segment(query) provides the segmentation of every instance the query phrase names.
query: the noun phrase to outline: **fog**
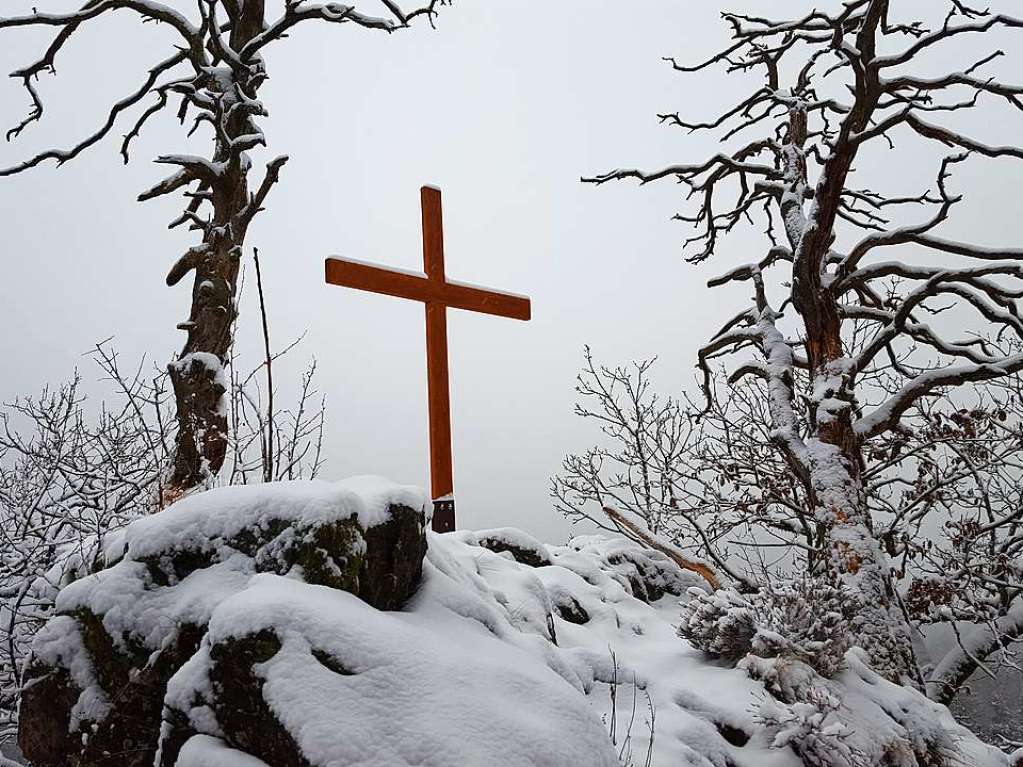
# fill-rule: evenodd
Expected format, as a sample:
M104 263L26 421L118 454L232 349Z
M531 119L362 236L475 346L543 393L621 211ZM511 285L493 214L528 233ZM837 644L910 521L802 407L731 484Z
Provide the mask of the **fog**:
M707 277L763 255L755 237L731 239L710 265L686 265L679 246L688 232L671 220L681 197L675 184L588 186L578 177L622 165L648 167L701 158L716 149L716 137L659 126L657 112L709 115L745 92L716 69L694 77L676 74L660 57L700 58L727 40L718 3L701 0L517 0L458 0L436 20L390 36L347 25L307 24L266 54L270 80L260 94L272 115L262 123L270 148L254 156L257 168L278 153L291 158L247 240L260 250L275 348L307 333L275 375L294 381L310 357L318 359L318 389L327 396L326 479L368 472L427 487L426 389L423 311L419 304L324 285L323 258L336 254L405 269L422 269L417 189L426 182L443 188L448 278L530 295L534 314L529 324L451 310L449 320L455 478L460 527L518 526L553 541L571 533L548 499L549 480L566 452L584 449L597 438L592 426L573 416L573 386L585 343L609 364L660 355L655 381L666 392L691 384L697 347L747 299L741 289L707 291ZM165 152L205 151L202 139L187 140L168 109L137 141L130 165L120 164L119 139L129 125L64 168L47 165L0 182L3 228L0 287L0 398L6 401L67 378L77 366L94 392L104 388L84 352L110 335L124 360L169 361L184 341L174 326L188 315L189 285L166 289L163 276L196 236L166 227L181 208L177 197L139 205L134 198L164 174L149 161ZM103 122L109 102L133 89L166 48L169 32L124 15L84 31L39 86L48 106L43 122L0 150L2 166L52 144L71 144ZM978 200L958 227L983 242L1010 244L1018 228L1020 167L1002 171L988 164L969 167L962 181L1003 191ZM11 71L39 57L49 33L19 29L0 36L0 69ZM261 339L251 273L243 300L239 347L243 362L257 363ZM29 101L16 79L0 83L0 116L5 127L23 117ZM6 1L3 13L25 12L42 1ZM807 2L771 2L775 15L808 7Z

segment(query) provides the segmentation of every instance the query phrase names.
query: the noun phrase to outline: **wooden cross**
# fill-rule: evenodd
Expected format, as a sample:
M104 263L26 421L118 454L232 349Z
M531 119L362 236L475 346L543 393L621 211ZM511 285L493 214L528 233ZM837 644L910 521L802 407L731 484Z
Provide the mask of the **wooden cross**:
M424 186L421 190L423 245L425 275L392 270L349 259L327 258L325 265L327 283L419 301L425 303L429 414L431 485L434 506L433 529L438 532L447 532L455 529L450 413L446 309L450 307L527 321L531 315L530 300L525 297L448 281L445 277L441 193L436 187Z

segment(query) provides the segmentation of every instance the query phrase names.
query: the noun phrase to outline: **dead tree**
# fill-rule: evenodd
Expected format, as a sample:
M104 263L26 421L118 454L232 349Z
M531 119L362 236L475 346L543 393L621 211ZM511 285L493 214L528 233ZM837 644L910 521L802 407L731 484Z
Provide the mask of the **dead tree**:
M595 183L632 178L645 183L672 177L687 186L696 210L676 216L698 228L688 260L698 264L717 252L724 237L746 223L766 227L765 255L710 281L710 286L750 282L753 305L740 311L702 348L698 361L709 381L712 361L748 348L756 353L730 373L733 384L753 375L765 382L773 439L803 489L826 541L828 569L858 596L857 639L884 675L921 681L911 649L908 626L894 590L889 559L877 535L865 496L864 451L872 442L906 429L901 417L923 399L950 387L997 378L1023 369L1023 354L1002 354L980 335L955 331L981 323L990 334L1023 336L1018 300L1023 294L1023 251L985 247L944 237L940 230L963 197L950 188L953 169L977 157L1023 159L1023 148L993 145L946 125L949 116L999 102L1018 118L1023 87L1003 83L992 70L1002 53L996 50L936 76L925 69L955 58L957 41L999 30L1023 29L1023 19L967 6L962 0L943 2L933 20L898 18L899 4L888 0L845 0L835 12L815 10L788 21L725 12L733 41L726 49L692 66L670 60L676 71L691 73L722 65L729 73L763 74L763 82L738 104L703 122L678 114L661 115L662 121L688 131L723 130L723 150L703 162L674 165L656 171L616 170L588 180ZM935 185L915 195L853 185L851 174L870 175L863 156L878 145L893 148L904 139L945 150L935 157ZM888 365L900 383L890 391L872 384L878 365ZM853 352L849 342L854 323L869 324L870 339ZM809 389L798 392L793 384L800 369L809 377ZM907 344L920 350L907 357Z
M780 574L797 582L826 575L827 530L818 525L804 488L788 469L783 452L772 442L767 393L763 380L749 376L731 387L720 369L712 369L713 395L707 404L684 393L681 399L659 398L648 381L653 360L613 368L596 364L588 352L580 378L576 414L600 425L601 442L583 453L567 455L550 488L556 509L574 522L581 521L640 540L614 516L631 518L690 562L709 562L731 587L750 594L770 590ZM866 501L876 537L893 565L895 585L912 627L926 638L938 624L956 639L922 669L929 696L948 704L978 672L991 677L1006 671L1023 672L1023 452L1023 372L922 399L901 417L904 429L887 433L865 445L863 477ZM874 386L898 389L899 376L881 368ZM853 350L872 333L863 323L850 341ZM796 369L795 390L808 391L808 371ZM1023 345L1009 343L1003 352L1023 351Z
M105 138L127 112L140 111L124 137L120 152L127 163L131 144L151 118L176 101L179 121L191 121L191 133L203 127L210 132L213 146L209 157L180 154L161 155L155 162L175 168L174 172L138 197L141 202L179 191L187 198L186 208L170 227L185 226L201 234L201 242L178 259L165 278L170 287L193 273L190 315L178 328L188 333L183 351L168 367L175 395L178 425L168 499L204 483L221 469L227 453L227 410L223 401L229 386L223 369L232 344L239 265L248 226L264 203L288 157L271 160L259 184L250 189L250 151L267 143L256 121L268 113L257 95L267 76L263 52L305 22L318 21L389 32L405 28L417 17L432 18L444 0L423 0L412 10L395 0L378 0L380 16L367 14L353 5L295 0L284 0L279 15L270 16L263 0L196 0L192 16L158 0L87 0L78 11L0 17L0 30L28 27L53 27L57 32L39 59L11 74L22 82L33 104L28 116L6 133L9 141L43 117L44 103L36 84L41 74L54 72L60 54L77 32L120 10L136 15L140 21L163 24L172 32L165 54L147 71L138 88L113 104L103 125L68 149L49 149L16 165L0 169L0 177L22 172L51 160L62 166Z

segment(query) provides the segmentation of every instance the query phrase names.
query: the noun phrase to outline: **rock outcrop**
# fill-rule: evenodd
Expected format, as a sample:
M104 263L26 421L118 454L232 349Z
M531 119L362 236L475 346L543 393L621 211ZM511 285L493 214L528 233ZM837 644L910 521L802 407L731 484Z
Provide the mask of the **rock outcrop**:
M680 602L703 598L706 581L665 554L621 538L582 535L564 546L545 545L514 529L427 535L421 494L376 480L358 479L338 484L298 483L218 490L194 497L130 526L108 552L106 568L63 589L55 616L38 636L23 698L21 744L36 767L493 767L620 767L624 764L904 767L1008 767L1009 759L959 726L945 707L876 675L855 647L826 676L797 659L759 657L752 644L737 664L714 660L676 635Z
M87 767L114 764L130 767L151 767L158 749L168 681L203 648L210 618L223 601L246 589L253 578L264 573L351 593L379 610L399 609L418 586L426 547L423 499L417 491L370 478L358 478L342 483L301 483L223 488L182 500L159 514L133 523L107 552L108 567L63 589L57 601L57 614L38 635L25 676L19 745L35 767ZM238 716L257 707L260 685L251 678L251 665L273 652L274 636L248 637L242 644L212 648L218 674L233 685L231 698L239 703ZM250 737L284 739L269 720ZM173 733L173 717L164 728Z

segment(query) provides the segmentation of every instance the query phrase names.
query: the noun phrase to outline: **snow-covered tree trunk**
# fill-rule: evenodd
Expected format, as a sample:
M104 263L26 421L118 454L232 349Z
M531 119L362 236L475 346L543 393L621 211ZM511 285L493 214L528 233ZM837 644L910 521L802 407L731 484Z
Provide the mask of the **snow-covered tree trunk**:
M781 146L782 186L779 205L792 256L791 300L802 322L805 362L811 378L804 447L790 457L793 462L802 462L816 521L828 548L825 559L832 573L860 605L853 627L859 644L870 653L875 668L891 679L909 679L919 685L922 679L913 653L909 623L898 604L888 559L874 533L863 482L862 444L853 426L853 396L850 389L852 361L846 354L838 296L830 290L827 269L839 204L857 150L849 136L865 128L880 96L876 74L866 71L858 84L857 99L832 146L832 151L811 194L806 149L808 134L807 104L801 98L791 98L787 135ZM887 2L872 2L856 40L863 57L873 58L876 30L887 11ZM791 399L783 409L771 408L775 422L794 430ZM795 375L791 368L786 372L790 380Z
M172 497L200 484L219 471L226 457L228 425L225 397L228 388L224 368L233 340L238 276L248 222L249 191L248 175L251 164L245 149L264 140L252 117L262 112L255 95L265 75L261 67L229 63L211 71L202 99L211 106L210 118L216 126L216 150L209 177L201 193L208 194L212 209L211 221L203 223L203 244L189 251L186 263L179 262L168 278L169 285L178 281L189 266L195 270L189 319L179 327L189 334L180 357L168 366L176 398L178 426L173 470L169 483ZM240 51L264 28L264 0L243 0L231 17L230 51Z
M948 705L974 673L983 665L984 660L999 650L1006 648L1023 638L1023 603L1017 601L1006 614L985 624L974 625L965 631L956 628L957 642L936 664L927 683L927 694L933 699Z
M1019 281L1023 279L1023 252L948 239L938 231L963 196L948 189L953 169L971 159L1023 158L1023 147L993 144L940 123L951 113L974 109L982 98L1004 101L1009 115L1017 118L1023 89L985 71L1006 53L971 56L954 48L952 42L996 30L1023 30L1022 18L952 0L913 10L887 0L847 0L832 12L816 9L791 20L724 12L733 42L692 66L669 60L678 72L695 73L720 65L735 74L763 73L765 79L738 103L698 122L678 114L660 114L661 121L689 132L722 129L724 148L705 161L672 165L653 171L618 169L587 180L597 184L630 177L645 183L673 177L686 186L697 211L676 216L699 230L685 244L699 249L687 259L695 264L720 254L722 239L741 226L767 224L768 254L709 281L710 288L743 281L754 285L753 307L739 312L699 351L706 389L710 398L711 361L748 348L757 354L729 374L730 384L755 375L767 389L772 438L809 501L816 544L806 556L812 567L824 565L861 606L853 630L879 670L891 679L921 681L913 655L909 623L894 587L889 551L908 553L913 543L876 535L864 482L864 451L887 439L896 455L912 431L902 418L914 406L959 385L1007 377L1023 370L1023 355L1001 341L1023 338ZM908 195L882 177L878 190L860 185L871 164L860 161L867 146L897 158L905 137L947 152L937 169L935 188ZM958 68L935 76L931 70L939 47ZM951 310L957 311L955 325L931 323L928 317ZM765 274L790 267L784 279L768 286ZM876 260L892 250L908 250L907 260ZM949 265L949 256L969 259L966 264ZM906 212L924 210L922 222Z
M190 155L162 155L156 161L178 169L139 197L144 201L182 190L189 201L184 212L171 226L185 225L202 233L202 243L186 252L171 269L166 281L172 286L194 271L190 315L179 327L189 334L180 356L168 366L176 398L178 429L166 500L172 500L215 475L224 463L227 447L227 381L223 371L233 339L239 266L248 225L261 208L287 157L271 161L258 188L249 189L250 150L266 142L254 119L268 114L256 95L266 76L262 49L287 37L297 25L312 21L390 32L405 28L418 16L432 18L444 0L424 0L423 4L405 11L396 0L375 0L384 16L363 13L352 5L291 0L276 5L277 17L267 21L265 0L199 0L189 11L158 0L85 0L78 10L60 13L34 11L26 16L0 17L0 30L22 27L54 27L57 33L41 58L11 75L21 80L34 105L29 115L6 134L9 141L43 117L43 102L34 82L42 74L55 72L55 62L69 40L96 18L124 9L144 21L164 25L174 36L171 54L150 68L141 86L111 106L104 125L69 149L49 149L15 165L0 169L0 177L25 171L50 160L63 164L108 136L122 114L155 96L126 134L120 150L127 163L130 145L150 119L180 97L179 120L192 119L192 132L203 126L213 130L213 159Z

